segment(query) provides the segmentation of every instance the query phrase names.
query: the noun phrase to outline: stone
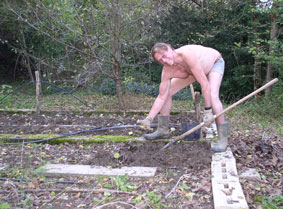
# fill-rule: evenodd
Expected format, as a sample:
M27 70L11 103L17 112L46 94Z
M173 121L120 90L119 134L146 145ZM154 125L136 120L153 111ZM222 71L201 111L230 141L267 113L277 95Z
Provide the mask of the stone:
M259 174L255 168L249 168L240 174L240 178L246 179L249 180L259 180L257 181L261 180L261 178Z

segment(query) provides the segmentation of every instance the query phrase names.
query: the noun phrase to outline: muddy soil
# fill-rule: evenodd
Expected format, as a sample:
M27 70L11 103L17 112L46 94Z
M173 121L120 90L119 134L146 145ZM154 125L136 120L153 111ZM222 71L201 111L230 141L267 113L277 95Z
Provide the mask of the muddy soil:
M113 166L147 166L167 168L172 167L183 168L181 167L194 168L204 168L208 166L211 160L211 153L208 143L193 141L179 145L172 145L168 150L160 150L167 142L152 142L148 141L143 143L124 143L108 145L108 149L101 145L95 145L88 155L88 159L81 159L79 163L92 165ZM77 132L92 129L98 127L108 127L126 125L135 125L137 120L143 118L143 115L123 114L124 115L99 113L85 114L51 113L38 115L34 113L26 115L24 114L17 114L1 113L0 120L1 134L63 134ZM132 129L114 129L116 128L104 131L94 131L86 132L79 135L109 135L140 136L153 131L147 131L136 128ZM182 113L180 114L172 115L170 119L171 125L175 127L171 133L171 138L182 133L181 124L185 121L189 123L193 123L194 115ZM80 157L74 152L70 157L69 162ZM120 157L117 159L113 158L114 153L119 153ZM155 119L154 123L158 123Z
M136 125L137 119L143 119L146 117L141 114L137 114L95 113L69 113L63 112L61 113L55 112L39 114L31 113L24 114L24 113L13 114L2 112L0 114L0 134L10 133L19 134L62 134L97 128L98 127L107 127L129 125ZM128 135L131 130L133 136L140 136L146 132L144 130L136 129L117 129L119 128L105 131L93 132L84 133L90 135ZM181 113L170 116L170 125L179 127L183 123L190 123L195 122L195 115L191 113ZM172 136L180 134L181 128L177 128L175 132L172 133ZM154 119L153 125L157 125L157 118Z

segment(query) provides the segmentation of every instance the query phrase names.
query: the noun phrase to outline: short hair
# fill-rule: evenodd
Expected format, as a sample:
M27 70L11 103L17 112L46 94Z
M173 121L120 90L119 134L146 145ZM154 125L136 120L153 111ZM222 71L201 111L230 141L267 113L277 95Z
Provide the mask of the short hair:
M155 60L154 55L162 50L168 51L169 48L172 48L173 49L171 45L169 44L164 43L160 42L157 43L156 42L152 48L151 53L154 60Z

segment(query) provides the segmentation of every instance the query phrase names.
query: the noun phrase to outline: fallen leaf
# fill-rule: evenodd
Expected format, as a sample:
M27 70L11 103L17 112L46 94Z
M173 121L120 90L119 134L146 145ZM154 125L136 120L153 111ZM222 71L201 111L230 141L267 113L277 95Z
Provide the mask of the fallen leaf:
M80 198L81 193L79 193L81 192L77 193L75 197L78 198Z
M32 181L34 182L30 182L28 185L28 188L33 189L37 188L39 185L37 181Z

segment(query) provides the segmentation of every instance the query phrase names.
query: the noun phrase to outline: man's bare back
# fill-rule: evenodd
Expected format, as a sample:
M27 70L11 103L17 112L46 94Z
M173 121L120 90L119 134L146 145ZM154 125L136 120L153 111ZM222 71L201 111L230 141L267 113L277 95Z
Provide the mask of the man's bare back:
M190 68L194 66L194 64L190 66L190 61L191 60L193 60L196 65L200 65L200 68L204 73L206 76L210 71L210 70L217 60L221 58L221 54L216 50L212 48L206 47L199 45L186 45L175 50L179 57L179 59L178 57L179 62L172 65L164 65L163 71L168 77L173 78L180 78L184 79L191 75L195 76L194 75ZM190 60L186 60L186 59L189 55L190 59Z

